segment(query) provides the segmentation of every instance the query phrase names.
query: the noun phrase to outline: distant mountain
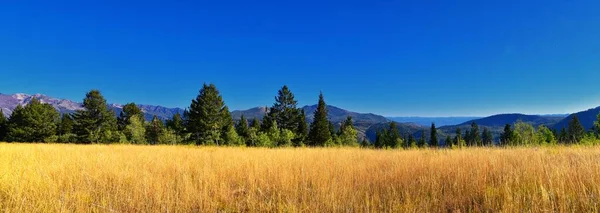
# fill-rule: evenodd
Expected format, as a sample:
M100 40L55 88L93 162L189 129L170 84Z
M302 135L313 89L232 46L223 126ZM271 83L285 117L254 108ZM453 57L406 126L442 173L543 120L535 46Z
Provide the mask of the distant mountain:
M479 125L491 127L503 127L507 124L513 124L517 122L517 121L521 121L532 124L533 126L544 125L548 126L552 126L557 123L565 117L543 116L537 115L513 114L500 114L482 118L473 120L465 122L458 126L465 125L469 125L474 122Z
M597 119L597 116L600 112L600 107L595 108L584 111L578 112L570 115L554 125L553 127L559 130L563 128L567 128L568 127L568 123L572 120L573 115L577 115L578 118L583 126L588 130L592 128L594 123Z
M435 123L437 127L438 126L456 125L459 124L472 120L482 118L480 117L388 117L388 119L401 123L413 123L424 126L429 126L433 123Z
M30 103L33 98L40 100L40 102L49 104L62 114L67 113L71 113L77 110L82 110L83 108L81 103L80 103L65 99L59 99L40 94L31 95L20 93L10 95L0 94L0 107L6 116L9 116L18 105L24 106ZM160 106L144 105L137 105L144 113L146 119L148 120L152 119L155 115L160 119L164 120L172 118L172 116L178 112L183 114L183 109L177 108L168 108ZM109 108L113 110L117 116L122 110L122 105L116 104L109 104Z

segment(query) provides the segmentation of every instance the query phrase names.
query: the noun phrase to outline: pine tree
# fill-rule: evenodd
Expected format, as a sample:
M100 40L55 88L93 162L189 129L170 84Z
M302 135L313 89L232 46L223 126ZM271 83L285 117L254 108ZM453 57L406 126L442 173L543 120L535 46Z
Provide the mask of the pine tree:
M336 132L336 130L334 124L331 122L329 122L329 131L331 136L331 140L326 143L326 145L327 147L338 146L340 145L339 136L339 132Z
M237 141L228 141L227 140L230 129L231 128L235 130L235 123L231 115L228 107L224 106L221 112L222 120L221 136L220 140L223 145L231 145L237 143ZM239 134L238 136L236 132L236 138L232 138L235 140L239 140Z
M325 146L325 144L332 140L331 133L329 129L329 122L327 119L328 113L326 104L324 100L322 92L319 97L319 101L317 109L314 114L314 118L310 128L309 137L309 144L307 145L314 146Z
M0 141L5 141L6 136L8 129L8 120L5 116L2 109L0 109Z
M102 136L110 135L113 131L117 130L116 119L113 111L108 109L106 101L98 90L92 90L87 93L83 103L84 110L78 110L73 115L74 124L73 128L74 132L77 136L79 141L83 143L98 143L107 138ZM106 142L116 142L113 140L109 141L103 141Z
M184 138L185 126L184 120L179 112L177 112L177 113L173 115L172 119L166 121L166 125L168 129L172 130L175 135L175 139L177 143L180 143L183 139Z
M396 122L391 122L389 128L387 132L387 138L385 146L387 147L394 148L400 148L402 145L402 140Z
M482 145L481 135L479 129L478 125L474 122L471 125L470 138L469 136L470 140L469 145L472 146L477 146Z
M302 146L305 144L308 137L309 132L308 125L306 121L306 117L305 112L304 110L301 110L300 118L299 119L298 126L296 134L296 138L294 140L294 145L297 146Z
M594 123L594 127L595 133L597 138L600 138L600 112L597 116L597 118L595 122ZM1 110L0 112L1 114Z
M143 119L144 115L141 109L134 103L129 103L125 105L124 105L120 114L119 115L117 119L117 126L119 131L120 131L124 130L127 125L130 124L130 118L139 114Z
M163 133L165 131L164 127L164 123L155 115L151 121L146 127L146 131L147 139L148 143L153 144L151 145L161 144L160 137Z
M482 141L483 145L488 146L492 146L493 144L493 136L491 132L487 127L485 127L482 134Z
M186 118L186 129L190 134L190 140L194 142L198 145L219 145L222 143L221 138L224 124L229 121L224 120L229 112L226 109L225 104L222 99L222 97L214 84L209 85L205 84L194 101L193 99L188 111Z
M381 131L379 130L376 131L376 136L375 143L373 144L375 148L382 148L384 146L383 135Z
M25 107L18 107L13 112L13 114L8 121L8 125L7 140L11 142L44 142L49 138L55 136L57 129L57 125L59 121L59 114L50 104L42 103L34 97ZM56 142L55 138L52 142Z
M252 128L256 129L258 131L260 129L261 125L261 123L258 118L254 118L250 126Z
M364 137L360 145L360 146L364 148L367 148L371 146L371 143L365 138Z
M235 146L245 146L246 143L243 137L240 137L240 136L237 132L233 124L231 124L225 129L227 129L223 136L223 139L224 145Z
M453 145L456 146L461 147L461 142L464 141L462 137L462 133L460 128L457 128L455 133L456 135L453 141Z
M437 134L437 129L434 122L431 126L430 136L430 140L429 144L433 147L437 147L439 146L439 142Z
M567 130L563 127L560 132L559 137L559 143L565 144L568 143L569 138Z
M418 147L426 147L428 146L427 141L425 136L425 132L423 129L421 132L421 136L417 143Z
M299 126L298 122L300 121L301 112L297 107L297 102L293 94L285 84L278 92L278 96L275 98L275 102L263 120L270 121L276 121L280 129L286 129L291 131L296 134L298 134L297 130Z
M71 114L66 113L62 115L58 129L58 134L61 135L71 134L73 131L73 127L74 123Z
M248 122L245 116L242 113L240 120L237 124L236 126L236 130L238 134L242 139L245 143L247 141L250 135L250 129L248 125Z
M500 143L500 144L504 146L509 145L513 145L514 143L515 138L514 133L510 124L506 124L504 130L504 131L501 136Z
M569 123L568 128L568 141L569 143L574 144L578 143L582 140L585 135L585 129L578 119L577 115L573 115L572 119Z

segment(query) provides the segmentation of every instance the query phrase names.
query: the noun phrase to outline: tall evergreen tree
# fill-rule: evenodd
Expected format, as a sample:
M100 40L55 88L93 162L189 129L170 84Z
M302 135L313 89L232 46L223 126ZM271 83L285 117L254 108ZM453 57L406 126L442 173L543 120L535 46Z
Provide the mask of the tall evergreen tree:
M298 122L300 121L301 111L297 107L297 102L293 94L285 84L278 92L278 94L275 98L275 102L263 119L268 122L272 121L276 121L280 129L286 129L291 131L296 134L298 134L297 130L299 126Z
M457 128L455 133L456 135L453 141L453 145L456 146L460 147L461 143L463 140L462 136L462 132L460 128Z
M375 143L373 144L375 148L380 148L384 146L384 142L383 137L384 137L381 131L380 130L376 130L376 136Z
M140 115L144 119L144 115L141 109L134 103L129 103L125 105L124 105L120 114L118 118L117 117L117 122L118 130L122 131L123 130L124 130L127 125L130 124L130 118L136 115Z
M305 144L308 137L309 131L308 125L306 121L306 117L305 112L304 110L301 110L300 118L299 119L298 126L296 134L296 138L294 140L294 145L297 146L302 146Z
M479 129L479 127L474 121L471 125L471 129L470 134L471 134L469 138L470 140L469 145L471 146L475 146L482 145L481 135Z
M155 115L151 121L146 127L146 131L147 139L148 143L153 144L151 145L161 144L160 137L164 132L165 131L164 127L164 123Z
M71 114L66 113L62 115L59 126L58 127L58 134L61 135L71 134L73 132L73 128L74 122Z
M184 120L179 112L177 112L177 113L173 115L172 119L167 120L166 123L167 128L172 130L174 132L175 136L175 140L179 143L183 140L184 136L185 128L185 124Z
M116 120L115 116L112 110L109 110L105 99L98 90L92 90L87 93L83 103L84 110L78 110L73 115L74 124L73 128L74 132L78 137L78 140L83 143L100 143L104 136L109 134L117 129ZM106 142L115 142L113 141L103 141Z
M421 147L426 147L428 146L425 134L425 132L423 129L421 132L421 136L417 143L418 146Z
M483 145L488 146L492 146L493 144L493 136L491 132L487 127L485 127L482 134L482 141Z
M600 112L597 116L597 118L595 122L594 123L594 129L596 136L596 137L600 138ZM1 110L0 112L1 114Z
M243 140L245 142L249 138L250 134L250 129L246 118L242 113L240 120L237 124L236 126L236 130L238 134Z
M5 116L2 109L0 109L0 141L5 141L5 139L8 129L8 120Z
M55 136L57 130L57 124L59 121L59 114L50 104L42 103L34 97L25 107L17 107L8 121L8 127L7 140L11 142L45 142L48 137Z
M258 118L254 118L252 121L251 125L249 126L252 128L256 128L254 129L259 130L261 126L261 123L259 119Z
M430 142L429 144L433 147L437 147L439 146L439 142L437 133L437 129L434 122L433 124L432 122L430 133Z
M322 92L319 97L319 101L318 106L314 114L313 122L310 129L309 136L309 144L307 145L314 146L323 146L327 143L332 140L331 133L329 129L329 122L327 118L328 114L327 106L326 106Z
M582 140L585 135L585 129L578 119L577 115L573 115L572 119L569 123L568 128L568 142L572 144L578 143Z
M504 131L501 136L500 140L500 144L504 146L509 145L513 145L515 141L515 138L514 133L510 124L506 124L504 128Z
M568 138L568 133L566 129L566 128L563 127L560 132L558 137L559 143L564 144L568 143L569 137Z
M387 147L394 148L400 148L402 145L402 141L400 133L397 126L396 122L391 122L389 128L387 132L387 138L385 146Z
M193 99L188 111L186 118L186 129L190 134L190 140L194 142L198 145L220 145L221 143L222 133L226 123L228 122L227 117L228 112L222 99L222 97L214 84L209 85L205 84L194 101Z

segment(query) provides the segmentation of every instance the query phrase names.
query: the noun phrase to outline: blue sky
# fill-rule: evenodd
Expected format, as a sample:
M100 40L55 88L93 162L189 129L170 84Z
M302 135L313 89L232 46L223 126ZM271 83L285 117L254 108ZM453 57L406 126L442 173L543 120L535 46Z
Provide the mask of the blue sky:
M247 1L235 0L213 1L45 1L7 0L0 9L0 93L39 93L80 101L88 89L99 88L110 102L121 103L132 102L185 108L204 82L216 83L230 109L240 109L271 105L277 90L284 84L288 84L302 105L316 104L319 91L323 91L328 103L350 110L394 116L477 116L508 112L537 113L568 113L600 105L600 0L562 0L446 1L424 0L403 1L385 0L356 1L352 0L318 1Z

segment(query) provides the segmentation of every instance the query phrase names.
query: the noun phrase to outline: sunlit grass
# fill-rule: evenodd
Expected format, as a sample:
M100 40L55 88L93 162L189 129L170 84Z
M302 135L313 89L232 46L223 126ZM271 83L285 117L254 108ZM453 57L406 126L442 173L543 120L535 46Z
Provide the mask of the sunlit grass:
M472 211L502 211L509 212L570 211L579 212L600 211L600 147L564 147L497 149L480 148L456 150L368 150L347 148L297 149L222 148L206 147L176 146L18 144L0 144L0 210L12 212L51 212L64 211L87 212L91 211L110 212L188 212L193 211L212 212L221 210L228 211L338 212L409 211L423 212Z

